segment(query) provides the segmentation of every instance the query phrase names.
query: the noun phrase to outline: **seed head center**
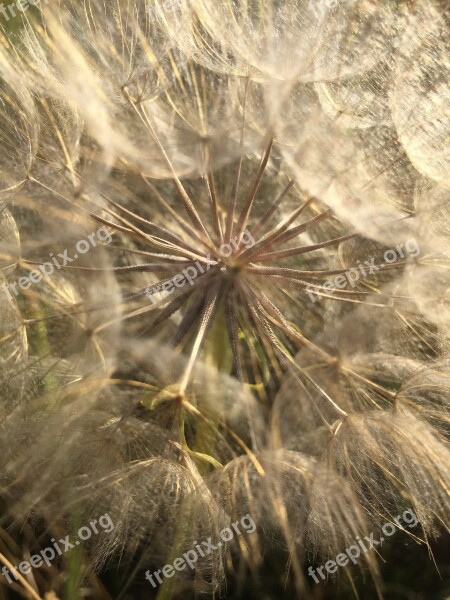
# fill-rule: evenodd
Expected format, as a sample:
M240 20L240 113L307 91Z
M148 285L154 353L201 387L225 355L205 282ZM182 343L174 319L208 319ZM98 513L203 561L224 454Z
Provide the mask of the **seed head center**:
M223 267L223 271L227 273L230 276L234 276L238 274L243 268L242 262L238 260L238 256L233 254L228 257L222 257Z

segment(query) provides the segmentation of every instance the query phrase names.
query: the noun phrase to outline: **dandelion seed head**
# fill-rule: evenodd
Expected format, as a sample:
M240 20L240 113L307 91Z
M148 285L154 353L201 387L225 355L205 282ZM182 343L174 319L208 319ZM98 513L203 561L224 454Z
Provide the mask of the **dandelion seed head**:
M5 465L0 488L13 516L21 523L30 514L68 531L75 515L86 523L107 512L116 526L108 536L96 536L85 547L93 568L119 563L132 574L160 568L204 540L219 541L221 531L247 514L255 521L255 531L242 534L170 581L173 594L217 594L224 584L226 570L249 568L255 577L272 551L286 558L288 576L305 598L309 588L303 570L306 560L328 560L409 505L421 522L413 539L423 543L449 526L448 429L449 254L448 241L447 63L444 52L445 20L438 3L349 1L315 4L310 2L177 0L147 2L83 0L46 6L24 21L17 44L5 39L0 54L0 135L3 143L0 177L0 410ZM368 552L360 564L380 584L376 557ZM29 277L49 262L53 272L28 286Z

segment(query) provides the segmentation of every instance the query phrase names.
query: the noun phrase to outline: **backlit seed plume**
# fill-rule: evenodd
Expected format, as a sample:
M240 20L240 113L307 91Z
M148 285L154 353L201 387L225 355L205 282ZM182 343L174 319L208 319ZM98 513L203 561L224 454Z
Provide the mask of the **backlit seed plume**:
M89 573L77 595L108 587L105 566L120 570L119 589L107 590L114 597L132 596L146 577L208 539L216 550L165 580L157 594L161 598L215 597L225 591L227 578L258 577L274 560L282 562L282 583L293 597L315 598L305 565L323 564L409 508L421 524L392 543L404 544L406 538L425 545L448 528L450 514L449 379L450 310L449 169L449 66L445 51L447 22L439 2L223 0L112 0L55 1L24 12L13 38L2 34L0 58L0 413L2 469L0 491L9 517L41 537L65 533L108 512L115 529L84 544L82 560ZM381 597L382 573L374 551L340 574L357 591L356 569L368 570ZM62 582L75 565L63 556L56 566L52 590L62 595ZM49 590L45 579L24 580L41 597ZM31 553L23 535L14 547L26 557ZM251 519L256 527L236 533L242 518ZM14 555L8 546L4 558L10 563Z

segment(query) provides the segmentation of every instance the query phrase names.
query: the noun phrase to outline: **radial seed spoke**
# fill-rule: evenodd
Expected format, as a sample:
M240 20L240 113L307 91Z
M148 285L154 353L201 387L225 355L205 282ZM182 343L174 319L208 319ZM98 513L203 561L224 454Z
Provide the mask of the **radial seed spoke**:
M222 245L223 241L223 235L219 213L219 209L217 196L213 174L209 172L206 178L204 178L205 183L211 207L213 224L214 230L216 237L216 242L218 246Z
M252 247L248 249L241 255L250 260L263 249L265 252L274 245L278 245L284 243L317 225L330 216L331 210L326 211L293 228L288 229L289 226L314 199L310 199L305 203L282 224Z
M193 238L199 242L208 252L214 248L208 243L204 239L189 223L182 219L180 215L173 208L161 195L157 189L142 172L140 175L144 182L151 191L154 197L167 213L176 221L183 232L191 238Z
M222 283L219 281L213 285L207 293L202 314L200 327L196 337L186 370L180 383L180 393L183 394L186 390L188 384L199 352L206 336L217 301Z
M265 226L269 221L272 216L276 210L280 205L288 193L295 183L292 179L278 195L275 200L269 208L253 227L250 232L254 238Z
M177 246L182 247L191 252L197 252L197 249L183 241L179 236L162 226L150 221L117 203L103 194L101 194L106 200L117 208L121 212L142 224L152 229L153 229L169 241L173 242ZM129 222L112 211L108 210L109 213L119 219L123 223L129 226ZM203 240L199 237L199 241Z
M253 246L246 249L240 254L241 258L245 258L248 260L255 255L263 250L268 250L271 246L283 233L287 231L289 227L304 211L313 201L313 197L304 203L289 216L273 229L269 232Z
M245 293L245 305L250 316L255 326L259 333L262 342L265 348L266 354L270 361L274 369L276 375L279 380L282 380L283 372L280 367L279 361L276 354L279 349L278 341L272 329L266 320L262 315L258 314L247 295Z
M226 310L228 334L232 351L232 353L238 378L241 382L244 380L241 357L240 355L239 334L238 320L236 316L235 305L234 290L229 290L226 297Z
M306 253L312 252L316 250L339 244L347 240L354 238L358 234L348 234L350 235L343 236L312 245L301 246L284 250L281 250L264 254L256 253L252 258L253 262L264 262L282 259L293 256L297 256Z
M272 150L274 138L270 137L266 148L262 157L260 165L256 174L255 179L250 189L242 211L241 211L237 225L235 229L235 233L239 240L246 227L249 215L251 211L255 198L263 177Z
M180 346L184 340L190 329L192 329L196 321L200 319L205 301L203 290L201 293L195 293L188 308L185 313L172 339L171 344L176 348Z
M236 171L230 200L228 206L225 230L225 243L230 243L233 229L235 212L236 208L238 194L243 161L244 153L243 151L244 147L245 125L246 113L246 106L248 91L250 83L249 77L246 82L243 105L243 112L241 128L240 143L240 150L241 150L236 168Z

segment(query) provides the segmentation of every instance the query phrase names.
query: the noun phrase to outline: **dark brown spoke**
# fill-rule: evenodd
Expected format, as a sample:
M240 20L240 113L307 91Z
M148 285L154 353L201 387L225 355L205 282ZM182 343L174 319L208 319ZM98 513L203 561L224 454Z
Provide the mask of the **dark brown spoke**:
M120 274L132 272L142 272L161 273L172 272L177 273L186 267L193 266L197 263L191 261L185 261L177 263L149 263L136 265L132 265L120 267L116 267L110 270Z
M117 219L124 225L136 233L146 235L148 240L150 238L154 240L161 239L175 247L183 248L194 255L206 256L203 252L199 252L196 248L182 240L179 236L163 227L133 213L122 207L122 211L136 220L157 232L159 236L151 235L148 234L139 228L132 225L130 221L119 215L110 209L105 209L109 214Z
M141 176L144 182L151 191L155 199L161 204L163 208L178 224L181 229L188 237L195 238L207 251L211 251L213 249L211 244L207 243L201 235L184 220L181 217L165 199L161 195L154 185L147 179L145 175L141 174Z
M169 241L172 241L174 244L193 252L197 252L196 248L187 244L181 238L171 231L167 230L166 228L140 216L116 202L110 199L103 194L102 197L124 214L149 228L154 230L164 237ZM106 211L116 218L118 218L123 224L128 225L129 223L126 219L120 218L117 214L110 210ZM202 242L202 240L199 236L198 240Z
M180 309L183 304L187 302L189 297L194 291L190 286L189 288L182 291L184 292L174 299L163 309L161 311L153 321L151 322L146 330L156 327L167 320Z
M128 221L110 209L106 209L106 212L118 220L122 225L117 224L101 217L93 213L90 216L97 221L105 224L116 230L124 232L128 234L133 234L146 242L147 244L166 249L169 248L174 248L178 247L171 242L164 240L158 241L158 238L145 232Z
M194 206L185 189L178 178L173 178L173 183L177 191L178 195L182 201L185 207L186 211L195 227L200 233L204 235L206 239L211 245L211 250L214 246L211 239L207 231Z
M267 251L271 246L283 233L287 231L289 227L304 211L313 201L312 198L304 203L289 216L273 229L264 236L253 246L243 251L239 256L248 260L253 256L262 250Z
M279 245L288 241L320 223L328 218L331 214L331 210L327 210L305 222L293 228L289 229L287 227L293 222L292 215L289 218L289 223L286 227L286 222L278 227L277 230L266 237L254 246L246 250L243 254L249 261L256 254L263 250L267 253L267 250L274 245ZM312 198L296 211L296 217L312 202Z
M140 250L133 248L128 248L124 246L111 246L110 249L112 251L119 251L135 255L144 256L148 258L154 258L159 260L163 260L169 262L180 262L180 257L175 255L170 255L162 253L152 252L144 250ZM186 260L186 264L191 261Z
M279 310L267 297L259 288L255 290L255 286L248 286L251 291L251 293L255 300L255 304L259 307L261 311L265 313L268 319L277 327L282 330L294 340L302 345L305 345L307 341L299 332L292 327Z
M315 226L330 217L332 213L331 209L328 209L305 222L305 223L298 225L298 226L288 230L274 240L274 243L281 244L279 243L284 243L296 237L302 233Z
M180 393L183 394L186 390L188 384L199 352L205 339L208 330L214 313L222 284L220 280L214 282L207 292L201 316L200 324L190 357L185 371L180 382Z
M191 199L185 189L176 173L168 155L155 130L147 115L131 96L125 86L122 90L124 96L136 112L140 118L148 127L159 149L163 158L172 174L172 182L194 227L201 235L205 236L205 240L211 241L208 233L205 228Z
M176 273L185 267L193 266L197 263L193 261L185 261L177 263L148 263L136 265L130 265L119 267L104 268L102 267L85 267L73 265L63 267L68 270L78 270L90 272L113 272L117 274L121 274L133 272L138 272L161 273L172 272ZM39 265L39 262L25 261L29 264ZM202 263L205 265L208 263Z
M268 267L253 265L253 264L245 268L248 272L269 275L284 275L293 278L309 277L318 278L327 277L333 275L343 274L349 272L349 267L331 270L305 270L283 267ZM373 265L381 268L382 265ZM360 282L364 284L364 281ZM356 282L360 280L355 280Z
M243 161L244 154L243 150L245 129L246 107L247 96L250 83L250 79L247 79L245 89L243 107L243 111L240 140L240 148L241 150L236 168L232 192L228 207L225 228L225 243L230 243L233 229L235 212L236 208L238 194Z
M334 361L334 357L333 357L319 346L304 336L287 321L279 310L260 289L259 291L261 303L266 306L266 310L275 315L282 322L284 327L288 330L289 334L294 334L297 339L303 345L310 347L328 361ZM282 291L286 293L284 289Z
M245 292L242 294L245 299L244 304L251 320L253 323L259 334L260 340L264 347L267 357L268 357L278 379L281 380L283 376L283 372L280 366L284 365L284 361L280 364L277 356L277 352L279 348L279 343L270 325L264 317L258 313L253 305L252 301Z
M239 328L236 314L235 305L236 298L234 288L228 291L226 298L226 310L228 334L234 362L234 366L238 377L240 381L244 380L242 364L240 353L239 338Z
M270 207L258 221L251 230L252 237L255 237L265 226L269 221L272 216L276 210L280 205L288 193L295 183L292 179L280 193Z
M179 255L188 259L203 259L207 255L194 253L190 250L178 246L172 243L150 235L135 228L130 228L122 226L94 214L89 215L95 220L108 226L116 230L131 236L135 236L146 241L145 243L156 248L160 248L164 250L168 250L177 251ZM182 241L183 247L189 248L189 246Z
M228 207L226 220L225 237L225 243L230 243L233 231L234 219L236 208L239 185L241 174L243 158L241 153L238 163L235 175L233 187L231 194L231 198Z
M214 230L216 237L216 243L219 247L223 242L223 235L221 223L219 215L219 209L217 195L215 187L215 183L214 178L212 173L208 173L208 175L204 179L211 207L212 214L212 218Z
M316 250L332 246L353 238L359 234L350 234L341 237L328 240L324 242L312 245L301 246L293 248L271 252L264 254L257 254L252 257L253 262L264 262L282 259L293 256L297 256L306 253L312 252Z
M270 137L267 146L261 159L261 162L252 185L251 186L243 208L240 214L238 222L234 231L237 237L239 238L246 227L248 219L250 213L265 170L272 150L274 138Z
M376 295L384 298L395 299L410 299L410 297L387 294L380 292L368 292L360 291L340 290L333 294L325 294L322 290L327 289L323 286L283 275L276 275L274 274L270 276L275 280L274 285L296 288L304 289L309 288L316 295L336 300L359 303L361 303L361 301L350 299L355 297L374 296ZM365 304L380 307L386 307L386 304L377 304L364 301ZM267 283L267 274L263 274L264 282Z
M191 331L195 324L200 318L205 300L205 296L203 291L199 292L195 289L191 302L175 332L171 342L174 347L180 347L189 332Z

